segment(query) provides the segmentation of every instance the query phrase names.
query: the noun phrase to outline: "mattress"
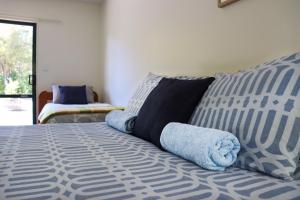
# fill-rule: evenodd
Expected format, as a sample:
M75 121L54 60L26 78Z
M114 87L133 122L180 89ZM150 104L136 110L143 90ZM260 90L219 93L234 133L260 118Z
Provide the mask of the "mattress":
M38 117L39 122L43 124L50 123L84 123L99 122L103 122L107 113L113 110L116 110L123 109L123 107L119 107L113 106L109 104L102 103L80 104L81 105L73 104L65 104L47 103L43 108L41 112Z
M300 180L285 181L258 173L235 168L231 168L224 172L218 172L205 170L189 162L167 152L163 152L153 145L136 137L113 130L104 123L74 124L53 124L33 126L7 127L0 127L0 200L10 199L14 200L23 199L59 199L63 200L70 199L80 200L95 199L119 200L130 199L143 199L147 200L164 199L220 199L224 200L235 199L295 199L300 199Z

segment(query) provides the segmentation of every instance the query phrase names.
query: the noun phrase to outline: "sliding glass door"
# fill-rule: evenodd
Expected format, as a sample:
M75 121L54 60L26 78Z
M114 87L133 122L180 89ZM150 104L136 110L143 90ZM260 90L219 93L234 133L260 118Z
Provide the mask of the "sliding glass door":
M30 125L36 123L36 24L24 22L3 20L0 19L0 125Z

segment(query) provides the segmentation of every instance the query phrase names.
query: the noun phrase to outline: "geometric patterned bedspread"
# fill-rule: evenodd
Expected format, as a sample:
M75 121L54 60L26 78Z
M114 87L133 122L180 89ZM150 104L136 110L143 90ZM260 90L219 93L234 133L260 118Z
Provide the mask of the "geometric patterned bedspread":
M205 170L172 154L160 150L153 145L136 137L116 131L102 123L80 124L55 124L32 126L10 127L0 127L0 199L25 200L45 199L76 200L99 199L115 200L136 199L154 200L159 199L187 199L191 200L206 199L276 199L280 200L295 199L300 199L300 180L288 182L258 173L234 168L229 169L225 172L217 172Z
M55 115L51 117L46 121L45 120L44 124L63 123L86 123L99 122L103 122L105 121L105 117L107 113L81 113L79 114L71 114L59 115Z

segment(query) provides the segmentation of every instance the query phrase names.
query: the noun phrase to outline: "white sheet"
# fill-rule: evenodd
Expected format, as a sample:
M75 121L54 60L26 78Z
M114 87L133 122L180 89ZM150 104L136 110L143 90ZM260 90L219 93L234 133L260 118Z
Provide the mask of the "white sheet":
M113 106L110 104L104 103L100 103L82 104L72 104L68 105L64 104L48 103L47 103L42 110L39 115L38 118L39 121L43 121L46 117L54 113L66 111L77 111L86 110L93 109L91 110L100 109L111 109Z

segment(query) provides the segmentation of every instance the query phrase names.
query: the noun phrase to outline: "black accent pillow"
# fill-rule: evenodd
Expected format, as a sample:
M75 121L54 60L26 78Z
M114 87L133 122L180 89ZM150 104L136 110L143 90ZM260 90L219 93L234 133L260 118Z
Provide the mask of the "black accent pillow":
M198 104L208 87L214 80L214 78L209 78L193 80L181 80L177 79L163 78L156 87L152 91L147 98L144 103L140 110L135 123L133 134L135 136L148 141L154 144L162 149L160 142L160 136L163 129L168 123L173 122L187 123L193 113L194 109Z
M87 104L86 86L85 85L83 86L59 86L59 88L61 99L61 104Z

